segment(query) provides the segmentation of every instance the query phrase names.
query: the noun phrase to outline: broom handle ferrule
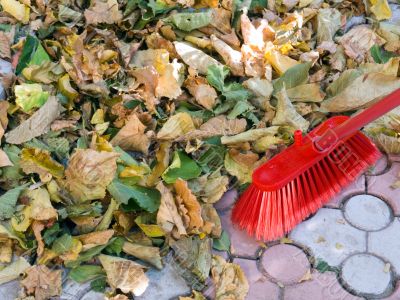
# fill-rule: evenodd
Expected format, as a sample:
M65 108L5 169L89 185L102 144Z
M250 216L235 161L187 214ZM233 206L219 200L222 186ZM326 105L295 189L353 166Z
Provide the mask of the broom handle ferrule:
M382 116L400 105L400 88L387 96L378 102L374 104L360 113L355 115L345 122L339 126L324 134L318 141L314 142L318 149L323 150L327 149L334 145L338 141L343 139L355 133L363 127L368 124Z

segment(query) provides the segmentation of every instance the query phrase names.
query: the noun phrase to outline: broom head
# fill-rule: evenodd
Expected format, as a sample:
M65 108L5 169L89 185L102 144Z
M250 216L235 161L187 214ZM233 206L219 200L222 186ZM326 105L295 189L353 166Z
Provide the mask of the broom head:
M252 183L239 199L232 212L232 221L242 229L246 230L249 235L254 236L259 240L270 241L280 238L290 231L298 224L310 215L314 213L345 187L356 180L366 169L380 158L381 154L375 145L363 134L359 131L355 134L343 140L337 140L332 147L321 152L316 148L314 141L326 133L331 133L330 138L335 140L335 133L331 130L346 121L349 117L343 116L337 116L329 119L310 132L302 141L298 140L292 145L255 170L252 177Z

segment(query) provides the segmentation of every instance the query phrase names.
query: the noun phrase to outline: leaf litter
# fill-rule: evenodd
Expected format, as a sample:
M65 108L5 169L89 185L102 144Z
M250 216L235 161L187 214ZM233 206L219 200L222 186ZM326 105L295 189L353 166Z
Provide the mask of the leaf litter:
M398 4L384 0L351 1L175 0L129 0L55 1L0 0L0 174L1 264L1 283L21 278L22 298L48 299L62 294L60 265L68 269L70 278L79 282L91 281L92 290L107 291L108 299L128 299L129 294L139 296L152 287L145 272L150 268L163 269L165 255L172 250L183 275L193 290L192 295L182 295L181 299L205 299L201 292L209 276L214 280L216 299L245 299L249 287L244 273L239 266L212 255L212 249L230 252L232 246L227 232L222 230L218 212L213 206L229 188L243 189L251 180L252 170L292 143L294 130L300 129L305 133L333 114L354 114L400 87L399 70L400 38ZM400 155L400 111L396 109L364 128L365 132L386 152ZM28 250L27 256L11 259ZM392 187L399 188L400 178Z

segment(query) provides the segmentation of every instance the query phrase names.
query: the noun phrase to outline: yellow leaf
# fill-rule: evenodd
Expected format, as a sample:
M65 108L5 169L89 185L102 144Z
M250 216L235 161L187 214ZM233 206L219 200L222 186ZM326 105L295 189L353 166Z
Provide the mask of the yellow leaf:
M191 116L187 113L181 112L183 113L178 113L169 118L158 133L156 138L163 140L172 140L181 136L182 135L195 129Z
M0 3L4 11L8 13L14 17L16 19L21 22L25 24L29 22L29 18L30 8L27 6L15 0L0 0Z
M377 19L379 21L391 18L392 14L390 7L387 1L388 0L370 0L370 1L372 5L370 9Z
M93 115L91 120L91 124L99 124L104 123L104 110L102 109L97 109L95 113Z
M23 210L15 214L11 219L11 224L14 230L20 232L24 232L27 230L31 223L31 215L32 209L30 205L29 206L25 206Z
M288 56L282 54L278 51L276 50L273 50L266 52L265 57L276 71L279 75L281 75L287 71L290 68L298 64L299 64L299 62L293 59Z
M35 220L42 221L46 221L52 219L57 219L58 215L57 210L53 208L50 200L50 196L46 189L40 188L33 190L29 190L26 195L32 199L30 204L31 208L31 218Z
M160 237L165 235L165 233L162 228L158 225L154 224L144 224L142 221L141 217L140 216L135 219L136 224L140 227L139 228L145 233L146 236L151 237Z

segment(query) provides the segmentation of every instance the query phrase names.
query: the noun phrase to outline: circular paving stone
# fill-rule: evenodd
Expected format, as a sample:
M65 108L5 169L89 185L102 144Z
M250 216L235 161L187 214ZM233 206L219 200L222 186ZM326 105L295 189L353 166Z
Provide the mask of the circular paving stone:
M388 206L385 202L378 198L374 196L370 195L358 195L349 199L345 206L344 213L345 217L352 225L364 230L371 231L379 230L383 228L389 224L391 219L391 215L390 210Z
M377 257L369 254L356 254L347 259L343 264L341 274L342 279L347 286L356 292L368 295L379 295L383 293L388 289L391 279L390 271L388 270L384 261Z
M304 252L300 249L294 246L285 244L280 244L267 249L266 249L261 258L261 266L264 270L270 276L275 280L280 283L287 284L291 284L296 283L301 280L310 268L309 262Z

